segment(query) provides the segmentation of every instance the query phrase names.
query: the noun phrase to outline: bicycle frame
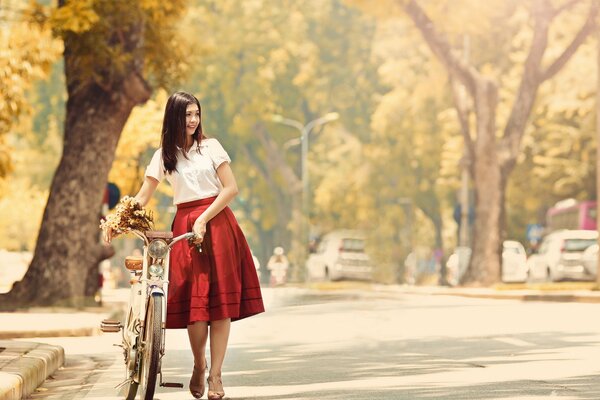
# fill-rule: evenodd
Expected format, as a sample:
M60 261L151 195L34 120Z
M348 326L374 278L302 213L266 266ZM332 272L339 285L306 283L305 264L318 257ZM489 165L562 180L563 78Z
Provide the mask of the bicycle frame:
M103 321L102 326L104 332L117 332L122 328L122 345L126 367L126 380L116 387L127 386L126 399L131 400L135 397L139 385L143 382L143 391L140 398L151 399L154 393L156 382L156 376L160 377L159 382L161 386L184 387L180 384L162 382L161 360L165 350L167 302L170 266L170 252L173 246L181 240L194 238L195 234L190 232L174 238L165 238L163 232L149 231L151 232L131 231L144 242L142 261L142 269L130 270L132 275L129 305L124 326L117 321ZM151 318L152 327L146 318L147 306L158 296L160 303L160 337L151 337L149 344L144 341L147 332L159 329ZM166 251L161 258L153 258L149 253L150 244L157 240L163 240L167 245ZM162 275L153 274L150 270L151 262L158 266L162 266ZM149 348L152 353L151 357L154 361L146 360L145 355ZM157 355L155 343L156 339L160 341ZM152 387L147 387L147 382L143 379L147 379ZM145 373L153 376L143 378ZM147 365L150 370L145 372Z

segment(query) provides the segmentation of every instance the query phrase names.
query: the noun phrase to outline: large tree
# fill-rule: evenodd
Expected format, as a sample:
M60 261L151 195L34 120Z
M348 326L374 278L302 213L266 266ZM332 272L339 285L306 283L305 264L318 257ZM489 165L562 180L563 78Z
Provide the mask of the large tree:
M472 0L428 2L415 0L384 0L375 7L362 0L347 0L384 19L397 14L408 16L435 57L447 71L464 142L475 194L475 220L473 236L473 255L464 283L488 285L500 279L500 251L504 228L506 188L509 176L517 161L522 140L541 85L556 75L567 63L593 29L597 12L597 3L593 1L575 0L566 1L536 0L525 2L504 0L483 2ZM465 36L470 44L470 51L463 45Z
M550 79L560 71L594 28L598 5L595 1L565 1L559 5L549 0L533 0L528 7L533 24L533 32L528 52L525 58L519 86L516 92L511 110L499 135L497 111L501 86L500 79L489 76L459 56L452 48L448 39L429 16L417 0L397 1L413 21L434 55L445 67L452 79L461 82L472 101L475 120L473 133L469 119L469 106L456 95L456 106L461 124L475 190L475 211L476 217L474 228L473 251L469 268L464 278L464 283L490 284L500 280L500 261L499 250L501 246L505 196L508 178L516 163L522 139L541 84ZM550 60L544 60L552 23L561 13L575 7L579 3L588 3L588 12L580 28L561 53Z
M80 306L93 294L98 285L98 262L112 254L111 248L102 245L99 240L98 222L104 190L121 131L133 107L146 101L151 96L153 86L164 85L181 76L183 52L186 48L185 41L175 35L174 25L184 10L185 1L154 2L149 0L117 1L104 1L98 0L74 1L60 0L50 19L53 29L64 40L64 64L68 98L66 106L63 154L53 179L32 262L24 278L15 284L10 292L0 298L4 307L58 304Z

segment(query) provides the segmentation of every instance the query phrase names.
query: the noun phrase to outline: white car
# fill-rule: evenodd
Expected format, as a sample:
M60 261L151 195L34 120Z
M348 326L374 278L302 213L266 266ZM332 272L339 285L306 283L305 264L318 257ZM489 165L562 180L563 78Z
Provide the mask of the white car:
M524 247L520 242L512 240L507 240L503 242L502 263L502 282L525 282L528 276L527 259L527 255Z
M347 279L372 280L372 267L369 256L365 252L365 236L362 232L354 230L337 230L324 235L321 239L316 252L310 255L307 260L306 265L307 272L309 280L336 280Z
M582 260L583 264L587 271L595 277L597 276L597 268L598 258L599 244L593 244L584 251L582 255Z
M446 263L446 274L448 285L455 286L459 284L469 264L472 250L468 247L460 246L454 250L453 254L451 254Z
M526 252L523 246L520 242L512 240L506 240L503 242L502 263L502 282L524 282L527 278L527 259ZM469 264L472 250L468 247L462 247L458 246L455 250L453 254L449 257L446 264L447 272L447 282L452 286L458 285Z
M529 275L529 280L534 281L557 281L565 279L582 280L591 280L595 279L595 273L586 269L583 260L583 253L589 247L597 243L598 239L598 232L594 230L560 230L551 233L544 237L541 244L538 252L530 257L528 261Z

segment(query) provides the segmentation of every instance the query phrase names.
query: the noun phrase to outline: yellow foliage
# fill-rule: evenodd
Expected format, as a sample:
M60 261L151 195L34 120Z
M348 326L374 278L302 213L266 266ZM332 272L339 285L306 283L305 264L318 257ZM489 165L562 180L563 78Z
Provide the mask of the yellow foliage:
M33 4L23 11L23 21L7 22L8 29L0 29L0 177L6 176L11 170L9 149L2 136L11 130L18 118L30 112L30 108L26 97L26 92L36 80L47 76L53 63L62 51L62 43L52 38L51 32L46 27L44 14L46 8Z
M94 9L94 4L98 0L67 0L64 6L54 9L52 13L50 21L57 33L63 34L68 31L79 34L88 31L101 19Z
M40 189L32 185L28 179L9 180L5 180L0 183L0 192L4 193L4 196L0 197L0 248L11 251L32 251L34 247L48 195L48 191Z

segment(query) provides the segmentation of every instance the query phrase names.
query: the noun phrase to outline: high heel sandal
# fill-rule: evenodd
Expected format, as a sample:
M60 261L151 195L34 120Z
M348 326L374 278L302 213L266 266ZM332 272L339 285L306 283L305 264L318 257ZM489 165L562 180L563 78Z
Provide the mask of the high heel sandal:
M199 399L203 396L205 390L204 379L205 374L206 366L201 369L194 365L193 372L189 384L189 388L190 392L194 398Z
M208 392L207 396L209 400L220 400L226 395L223 388L222 381L220 376L210 376L207 378L208 388Z

